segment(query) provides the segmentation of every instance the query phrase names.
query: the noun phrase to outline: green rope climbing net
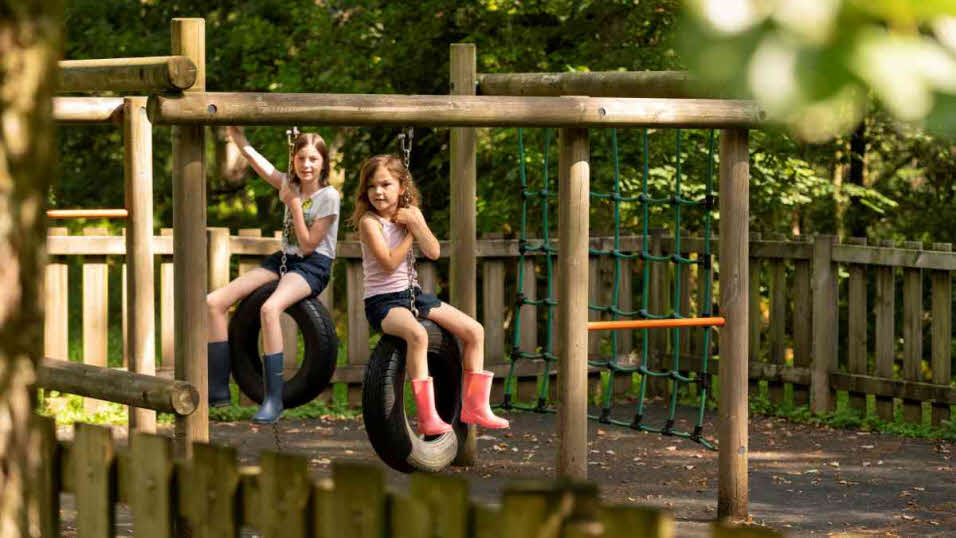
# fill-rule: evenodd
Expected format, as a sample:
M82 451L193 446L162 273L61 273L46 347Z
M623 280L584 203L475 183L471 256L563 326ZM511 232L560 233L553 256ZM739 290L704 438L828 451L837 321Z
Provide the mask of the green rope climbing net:
M667 196L656 198L649 193L650 167L648 129L642 131L642 164L640 193L631 197L622 194L617 130L611 130L611 158L613 162L613 186L610 192L590 192L591 198L611 203L613 215L613 246L609 249L588 249L592 257L610 256L613 260L613 285L610 305L589 304L589 310L607 315L612 319L673 319L689 317L680 307L682 273L692 264L698 265L698 285L703 287L697 317L712 316L712 280L711 222L715 199L713 191L715 132L709 131L706 141L707 160L704 175L704 194L693 198L685 196L682 187L682 132L676 129L673 181L673 191ZM711 347L711 328L701 329L700 366L696 373L681 367L681 331L689 328L638 329L641 340L637 366L619 362L619 331L610 332L610 355L590 358L589 365L603 370L600 415L588 417L603 423L687 438L713 449L713 444L703 437L703 423L710 387L709 359ZM544 361L543 373L553 372L552 365L556 360L552 319L555 314L554 263L558 248L552 244L549 216L558 189L552 188L549 157L553 130L544 130L543 170L539 190L530 188L526 164L524 132L518 129L518 157L522 199L517 286L518 290L513 319L514 333L509 374L505 387L503 407L553 413L548 404L550 375L542 375L538 383L537 402L532 404L518 402L512 397L515 386L517 366L521 361ZM650 312L650 264L664 264L674 275L672 310L666 312ZM651 210L655 206L671 207L672 217L673 248L671 254L653 254L649 251ZM695 258L681 256L682 208L697 206L703 210L703 248ZM636 407L630 422L611 418L615 377L623 376L632 380L635 373L640 376ZM622 260L642 260L641 296L640 309L626 310L621 309ZM534 351L520 350L522 308L527 306L544 307L545 339ZM649 381L655 378L672 381L666 417L662 425L645 424ZM674 428L680 386L696 386L696 420L693 431L680 431ZM621 251L622 204L632 209L636 203L641 232L640 251L633 252ZM670 330L673 344L669 353L670 367L651 368L647 359L660 350L651 349L649 334L652 330ZM526 259L542 260L543 266L541 272L546 280L546 297L533 300L524 290ZM540 236L529 241L529 205L539 208Z

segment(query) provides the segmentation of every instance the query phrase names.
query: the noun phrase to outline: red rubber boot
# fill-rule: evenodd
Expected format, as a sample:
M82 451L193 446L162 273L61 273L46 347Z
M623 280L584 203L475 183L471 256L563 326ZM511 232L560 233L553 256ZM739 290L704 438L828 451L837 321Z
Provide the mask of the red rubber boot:
M435 404L433 381L433 377L428 377L423 379L412 379L411 384L417 406L418 432L424 435L438 435L450 432L452 431L452 427L441 419L436 409Z
M489 405L489 401L493 378L493 373L486 371L475 372L465 370L463 402L461 414L461 421L465 423L476 424L486 428L497 429L509 428L509 421L494 415Z

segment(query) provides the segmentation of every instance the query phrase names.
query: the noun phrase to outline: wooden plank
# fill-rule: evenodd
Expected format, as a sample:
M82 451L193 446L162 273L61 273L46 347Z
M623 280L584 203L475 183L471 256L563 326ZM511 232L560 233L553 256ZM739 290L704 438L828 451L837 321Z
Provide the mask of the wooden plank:
M431 530L435 528L432 517L426 505L419 499L396 493L390 493L387 498L388 524L387 538L417 538L427 536L446 536Z
M192 87L197 77L197 66L186 56L154 56L148 57L73 60L59 60L59 83L56 91L64 93L106 91L152 93L181 91Z
M835 403L832 397L828 372L835 371L837 354L837 300L834 283L837 277L832 260L834 236L828 235L820 235L815 238L812 277L813 316L812 325L812 365L813 377L811 385L811 407L814 413L823 414L833 410Z
M537 312L537 305L522 305L518 313L520 324L519 347L521 352L534 353L538 345ZM534 258L526 257L523 262L523 268L520 272L521 286L518 291L527 299L532 301L537 299L537 280L535 270Z
M804 260L810 260L812 257L812 244L798 241L779 241L759 240L751 243L751 257L763 259ZM712 240L719 241L716 237Z
M207 236L208 260L208 290L211 291L221 288L228 284L230 280L230 255L229 244L230 232L229 228L223 227L206 227Z
M119 123L122 119L123 109L123 98L119 97L53 97L53 110L54 118L58 123L77 124Z
M206 197L204 131L201 126L177 126L172 129L173 146L172 159L174 246L174 268L179 278L175 279L175 321L174 325L176 378L193 384L201 392L198 411L184 418L177 418L174 436L178 456L188 457L194 442L208 441L208 407L206 319L207 266L206 225ZM171 51L173 55L187 56L197 67L195 84L184 93L205 92L205 33L204 18L174 18L171 22Z
M500 510L495 507L472 503L471 508L471 532L470 536L474 538L499 538L502 536L501 529L502 523Z
M834 248L834 261L842 263L856 263L870 265L879 265L917 269L936 270L956 270L956 253L926 251L911 247L907 248L905 243L902 248L877 248L848 245L842 245ZM894 245L880 245L886 247L890 247Z
M903 367L902 371L904 379L911 381L920 381L922 377L922 350L923 346L922 333L922 302L923 296L922 273L921 269L903 268ZM907 399L903 401L903 415L904 421L917 424L922 424L922 409L921 402ZM905 241L902 247L912 250L922 250L922 242Z
M648 261L643 262L648 264L648 313L654 315L662 315L666 313L668 300L667 271L668 267L666 262ZM648 341L648 355L646 359L648 368L655 371L663 369L662 356L666 354L667 340L666 331L656 330L648 330L644 334ZM667 394L667 380L659 377L649 377L646 384L647 396L663 396ZM650 243L649 250L652 256L661 256L663 252L662 239L662 231L659 229L650 231L649 239Z
M164 538L174 536L175 526L173 486L174 468L172 457L172 448L168 437L132 432L130 442L130 471L126 487L130 495L129 506L133 514L135 535L147 538Z
M848 292L848 305L847 372L863 375L867 374L867 317L866 266L858 264L850 264L848 268L849 273ZM866 417L866 399L864 393L850 393L849 405L862 416ZM867 238L847 238L845 242L849 244L866 245Z
M312 125L370 125L446 127L551 127L574 128L603 127L659 127L745 128L761 124L763 113L755 103L735 100L600 98L574 96L552 97L501 97L462 95L437 95L274 93L237 92L227 93L194 93L190 90L181 95L151 95L150 100L150 117L156 124L202 125L288 125L295 122Z
M369 325L365 316L363 299L364 291L363 271L361 263L349 260L346 264L347 284L348 348L348 363L355 365L366 364L370 356L369 343Z
M762 260L750 255L749 260L749 277L748 281L749 313L748 319L749 361L752 364L760 362L762 358L761 349L762 315L761 302L760 283ZM760 240L762 234L752 231L749 236L750 245ZM749 391L759 395L759 386L755 383L749 383Z
M124 284L125 297L123 303L129 313L123 317L128 327L128 344L125 348L128 354L128 366L131 372L154 376L156 371L155 348L154 276L153 229L153 173L152 127L146 115L146 97L127 97L124 101L124 188L129 219L126 230L126 280ZM156 429L156 412L148 409L129 408L130 428L140 432L154 433Z
M628 311L633 310L633 279L632 264L630 260L622 259L620 262L620 285L618 297L618 308L623 311ZM624 362L630 362L629 356L633 349L634 345L634 333L631 331L625 331L617 334L618 350L618 360Z
M271 452L262 452L261 460L262 471L259 475L261 508L258 529L264 538L306 538L310 535L309 528L313 520L310 510L311 481L307 466L307 460L304 456Z
M68 265L54 258L47 265L45 269L44 290L44 356L61 360L69 360L68 311L68 297L69 293L68 280ZM48 236L68 236L68 229L61 227L48 228Z
M313 484L312 492L313 504L313 521L312 525L313 533L316 538L338 538L337 530L336 513L337 508L336 504L334 487L330 478L325 478Z
M810 368L811 360L812 349L811 340L812 315L811 274L809 261L801 260L794 260L793 311L794 366ZM796 384L793 387L794 406L800 406L809 404L809 387ZM805 240L801 236L800 240Z
M932 379L933 383L942 385L949 384L951 379L952 349L951 345L952 333L952 273L948 271L934 271L930 273L931 283L932 305L932 352L931 359ZM944 421L950 420L950 411L949 406L934 402L932 410L932 425L937 426L942 425ZM935 243L931 246L933 251L952 251L952 243Z
M672 514L653 508L627 505L600 506L600 520L604 527L603 536L611 538L630 536L643 536L659 538L670 538L675 536L675 522Z
M956 405L956 389L947 385L940 385L896 379L841 373L831 373L831 380L835 388L863 392L885 398L898 398L914 401L934 401L946 405Z
M181 475L178 481L178 493L180 513L186 516L193 538L210 538L224 536L238 536L239 526L239 517L237 495L240 480L236 462L237 454L235 448L197 443L192 448L192 457L187 466L185 475Z
M587 380L588 253L589 186L590 182L588 130L580 128L566 128L559 131L559 240L558 265L561 269L558 276L558 294L560 298L557 318L559 376L559 414L558 419L559 443L556 469L557 475L584 480L587 476Z
M160 265L160 318L161 364L158 371L169 377L173 377L175 369L174 309L175 301L174 286L175 272L171 257L163 256ZM160 230L163 236L172 237L173 230L169 228L164 228Z
M526 481L506 486L502 496L501 523L501 536L532 536L540 538L558 538L566 535L565 532L582 530L589 527L594 530L600 528L593 525L599 521L597 484L586 482L550 482Z
M590 72L532 73L482 73L476 76L480 95L508 95L541 96L583 95L595 97L648 97L687 98L708 96L690 73L686 71L596 71Z
M748 479L748 386L748 346L747 325L749 305L748 289L744 283L749 282L749 244L747 240L749 221L749 176L748 131L740 129L721 131L719 209L721 217L719 227L721 237L725 238L719 245L720 285L720 305L727 324L719 333L721 356L719 368L720 384L720 398L718 412L720 419L718 437L721 449L718 456L718 517L747 518L749 498Z
M104 257L89 257L84 260L82 271L83 279L83 363L92 366L107 367L108 318L108 268ZM95 413L102 408L102 402L88 397L84 402L84 409L89 413ZM83 235L107 235L108 231L103 228L84 228Z
M386 529L386 503L384 477L384 472L379 466L359 463L333 462L332 471L335 492L334 505L336 536L346 536L354 538L382 538Z
M786 295L787 287L785 262L780 259L770 260L769 267L770 281L769 362L783 366L786 362L786 327L787 321L786 316L787 304ZM782 405L784 401L784 388L782 383L772 382L768 385L770 401ZM780 234L775 234L774 239L783 242L786 238Z
M426 510L431 516L431 535L436 536L441 536L445 538L468 538L468 524L469 506L468 493L469 485L467 480L462 477L446 476L431 474L417 473L412 475L409 485L409 494L415 499L424 504Z
M482 264L482 276L483 324L485 332L485 355L487 364L502 364L507 363L504 323L505 313L505 261L500 259L485 259Z
M690 304L691 288L691 266L679 265L677 271L680 277L679 282L680 286L678 302L678 313L684 316L691 316ZM674 332L678 334L679 349L681 353L687 353L690 349L690 345L692 329L680 329Z
M61 452L56 436L56 425L54 419L34 414L30 416L31 428L30 453L38 455L39 467L33 481L27 486L28 502L37 507L36 522L40 537L52 537L60 535L60 493L62 489L61 478Z
M51 209L46 211L47 218L52 219L92 218L127 218L130 212L126 209Z
M126 238L119 236L70 236L66 237L48 236L46 242L48 254L65 256L74 255L115 255L120 256L126 254ZM152 241L153 254L172 254L172 238L153 236Z
M418 261L416 264L416 270L419 283L423 292L433 294L437 294L437 267L435 263L428 261Z
M248 257L240 256L238 264L238 275L240 276L255 268L260 266L261 260L257 258L255 260ZM261 237L262 233L262 229L238 229L238 237ZM235 241L235 237L230 236L230 253L236 254L233 248Z
M896 333L894 318L895 314L895 271L894 267L876 267L876 302L874 306L875 314L875 349L876 353L875 376L892 379L895 357ZM878 417L883 421L894 421L892 398L883 397L878 395L876 400ZM882 240L879 244L883 247L891 247L895 245L893 240Z
M78 423L74 427L73 465L75 489L77 536L81 538L112 538L114 534L116 489L111 470L114 458L112 434L110 428Z
M602 297L603 293L602 268L601 258L596 256L590 256L588 262L588 302L589 306L603 306ZM599 353L601 341L604 335L598 332L592 332L588 334L588 355L595 355ZM601 313L588 308L588 321L599 321L603 318Z

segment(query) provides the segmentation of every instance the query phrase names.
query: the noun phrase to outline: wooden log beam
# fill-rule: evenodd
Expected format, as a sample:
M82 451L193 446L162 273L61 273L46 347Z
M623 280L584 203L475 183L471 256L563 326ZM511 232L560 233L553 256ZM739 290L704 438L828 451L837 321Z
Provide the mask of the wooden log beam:
M53 97L54 118L57 122L71 124L84 124L119 123L123 113L123 98L81 97Z
M914 269L939 270L943 271L956 270L956 253L952 252L919 250L910 248L874 248L870 246L846 245L833 245L833 261L839 263L873 265L900 267Z
M613 71L607 72L529 73L478 74L478 91L479 95L516 96L556 96L571 95L599 97L660 98L693 98L714 97L700 89L694 78L687 71Z
M37 371L37 387L130 405L136 407L185 416L192 414L196 410L199 400L199 393L194 386L186 382L170 380L159 377L47 358L40 361Z
M59 78L58 91L62 93L108 91L149 93L167 91L180 91L190 88L195 84L197 76L197 67L187 56L156 56L150 57L74 60L64 60L59 62Z
M287 125L291 124L360 126L364 125L472 127L519 126L536 127L698 127L702 128L751 127L761 124L764 115L754 103L745 101L689 99L645 99L570 97L501 97L454 95L377 95L373 94L241 93L190 92L182 95L152 95L149 102L149 118L156 124L199 125Z
M47 217L53 219L80 218L126 218L130 215L126 209L51 209L46 212Z

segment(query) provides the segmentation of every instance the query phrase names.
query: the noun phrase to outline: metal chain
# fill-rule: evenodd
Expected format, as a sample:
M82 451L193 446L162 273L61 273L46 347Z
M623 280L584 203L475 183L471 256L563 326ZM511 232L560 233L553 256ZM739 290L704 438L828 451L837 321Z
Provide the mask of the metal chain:
M414 246L408 249L406 260L408 279L409 284L408 287L410 298L410 310L416 318L420 316L415 303L415 296L414 281L416 276ZM410 159L414 135L414 128L410 127L404 129L399 135L400 148L403 154L403 161L406 169L409 173ZM404 206L407 207L411 205L411 196L406 192L403 198Z
M294 172L294 157L293 152L295 141L300 134L296 125L286 131L287 141L289 152L288 172L285 180L290 182ZM281 248L281 260L279 270L280 280L287 272L287 255L284 248ZM283 234L285 234L289 218L288 207L284 205Z

